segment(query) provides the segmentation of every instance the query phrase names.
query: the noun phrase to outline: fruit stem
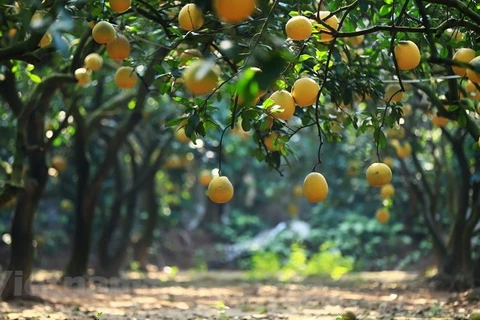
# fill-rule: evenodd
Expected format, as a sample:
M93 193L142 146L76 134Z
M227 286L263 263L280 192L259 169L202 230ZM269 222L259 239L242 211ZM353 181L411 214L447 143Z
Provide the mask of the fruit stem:
M321 150L324 143L322 135L323 132L320 125L319 114L319 99L322 91L326 84L328 77L328 72L333 50L337 39L337 37L334 33L332 40L330 44L327 58L325 66L325 70L323 80L317 95L315 107L315 121L317 128L320 142L317 154L317 162L313 168L312 171L316 170L317 165L322 163L321 158ZM340 30L346 17L347 17L349 12L354 9L355 5L358 2L356 1L350 5L345 8L345 13L340 20L338 26L338 30ZM318 10L317 14L319 20L321 20L319 16L320 14L319 12L323 1L320 1L318 5Z
M230 126L232 130L233 129L235 128L236 116L238 105L238 94L235 94L234 108L233 109L232 114L232 118Z
M219 163L218 170L219 176L221 176L221 172L222 158L222 148L223 138L225 133L227 129L232 127L232 125L230 124L223 129L222 134L220 139L219 148Z

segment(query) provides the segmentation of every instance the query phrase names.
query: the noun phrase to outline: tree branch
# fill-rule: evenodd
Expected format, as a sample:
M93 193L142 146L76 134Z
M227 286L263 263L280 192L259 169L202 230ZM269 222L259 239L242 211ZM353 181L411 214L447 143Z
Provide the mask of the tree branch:
M428 3L444 5L448 7L454 8L464 14L468 17L475 23L480 26L480 15L473 11L469 9L467 5L463 2L458 0L421 0L424 2Z
M139 86L136 101L136 105L128 118L121 124L117 128L112 139L109 143L107 148L105 157L92 180L91 186L88 191L90 195L89 198L98 193L101 188L104 181L115 160L116 154L125 141L128 135L133 129L142 119L142 113L148 94L148 90L147 86ZM145 82L149 85L153 82L155 73L154 66L160 58L162 61L169 52L170 51L161 47L155 54L144 75ZM88 214L94 214L92 212Z
M111 115L111 111L125 104L129 101L135 97L135 91L125 91L119 94L118 94L111 99L107 100L86 119L86 129L87 135L91 135L94 131L94 129L102 119Z
M5 78L3 82L0 82L0 94L5 100L8 104L12 110L13 114L18 118L20 114L24 107L24 102L20 99L16 85L15 76L11 70L11 66L12 65L8 64L4 74Z
M0 63L9 60L13 59L15 60L23 56L36 50L40 41L45 34L47 30L50 25L48 25L38 29L29 30L31 31L30 37L25 40L16 43L9 47L0 50ZM66 2L65 0L57 0L52 7L44 17L43 19L52 23L56 20L58 12L62 9ZM25 28L29 28L29 25L23 27Z
M428 97L431 103L441 112L443 116L456 121L456 113L451 112L447 112L442 102L432 88L426 86L419 83L413 83L412 85L418 89L424 92ZM480 128L474 119L462 109L457 109L462 113L466 120L466 128L468 132L472 137L473 139L478 140L480 136Z

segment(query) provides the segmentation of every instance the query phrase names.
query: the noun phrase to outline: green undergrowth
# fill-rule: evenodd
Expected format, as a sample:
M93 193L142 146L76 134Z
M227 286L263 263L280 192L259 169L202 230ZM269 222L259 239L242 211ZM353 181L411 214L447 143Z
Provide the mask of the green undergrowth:
M266 251L257 251L251 258L251 265L250 269L247 273L247 278L251 280L266 279L273 279L283 281L302 280L309 277L329 277L336 280L340 278L345 274L353 270L354 263L352 258L342 256L341 252L335 248L331 242L326 242L319 247L318 252L308 255L306 248L302 245L298 243L293 243L290 248L290 255L283 261L278 253Z

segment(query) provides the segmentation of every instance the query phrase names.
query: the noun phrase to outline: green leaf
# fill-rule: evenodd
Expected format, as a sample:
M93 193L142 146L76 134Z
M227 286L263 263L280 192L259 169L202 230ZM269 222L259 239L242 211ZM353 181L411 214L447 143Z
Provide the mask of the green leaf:
M304 54L300 55L300 56L298 60L299 62L303 62L310 59L314 59L313 58L311 55L307 54Z
M170 120L166 122L165 126L168 127L172 127L178 125L185 119L187 118L176 118L171 120Z
M28 75L29 79L35 83L40 83L42 82L41 78L37 75L30 73L28 73Z
M374 135L375 141L379 148L381 149L385 148L387 144L387 140L385 135L383 131L379 128L377 128L374 133Z
M185 132L188 137L191 137L196 131L197 127L199 124L201 119L198 113L194 113L189 119L187 124L185 128Z
M263 102L263 108L265 109L270 107L274 105L275 103L275 101L273 99L269 98L267 99Z
M447 110L448 112L452 112L459 109L459 105L451 105L449 106L448 106Z
M391 5L384 5L380 8L379 12L380 16L385 16L389 14L390 14L392 8Z
M466 127L467 121L467 120L464 114L463 113L458 116L457 120L459 127L463 128Z

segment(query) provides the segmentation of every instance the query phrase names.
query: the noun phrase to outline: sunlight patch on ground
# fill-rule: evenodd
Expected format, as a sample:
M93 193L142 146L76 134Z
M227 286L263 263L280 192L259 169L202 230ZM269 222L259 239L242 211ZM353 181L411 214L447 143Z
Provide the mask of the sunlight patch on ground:
M44 279L33 285L34 293L50 302L43 304L27 302L0 303L0 319L46 319L93 319L97 313L102 312L101 320L120 319L179 319L221 319L222 314L233 319L298 319L333 320L347 310L353 311L362 319L416 320L421 319L429 319L444 320L456 317L466 317L477 306L465 300L456 305L448 302L452 299L452 294L439 292L430 292L421 279L408 273L390 272L353 274L338 281L329 281L316 279L295 283L271 283L244 281L244 273L226 271L201 273L183 272L166 282L158 280L158 274L150 273L154 278L126 279L116 287L108 287L90 284L85 289L71 289L61 285L52 284L55 277L47 272L36 273L37 279Z

